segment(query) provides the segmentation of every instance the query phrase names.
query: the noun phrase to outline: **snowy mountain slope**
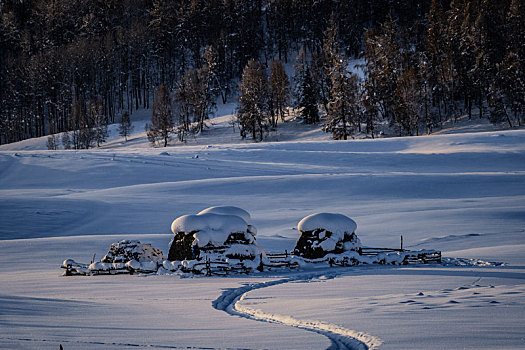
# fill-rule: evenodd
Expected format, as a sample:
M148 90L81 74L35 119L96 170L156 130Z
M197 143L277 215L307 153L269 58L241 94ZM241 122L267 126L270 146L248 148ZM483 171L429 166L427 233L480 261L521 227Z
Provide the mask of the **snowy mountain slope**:
M235 107L232 103L220 106L216 116L206 121L204 131L198 134L189 133L184 142L179 142L174 134L170 143L170 148L191 145L210 145L240 143L249 144L253 142L249 139L245 140L241 138L234 113ZM139 110L132 115L133 123L133 130L126 140L119 135L119 124L112 124L108 126L108 136L105 143L101 144L101 149L144 148L151 148L145 132L146 123L150 123L151 110ZM280 122L277 130L268 130L265 139L269 141L318 140L323 141L330 140L331 136L323 131L319 125L307 125L296 119L291 113L285 122ZM0 145L0 150L47 150L47 136L34 138L14 143ZM64 148L60 143L58 149Z
M82 151L47 151L26 143L27 150L1 148L0 153L0 319L0 348L56 349L61 342L65 349L152 348L325 348L334 344L322 334L234 317L212 307L212 303L227 289L284 278L280 275L261 274L250 277L180 279L175 276L135 276L62 278L58 267L65 257L87 262L106 253L112 242L127 238L149 242L166 253L172 235L169 226L175 217L198 212L212 205L233 205L248 209L258 230L257 241L268 251L292 250L299 235L295 227L301 218L314 212L337 212L350 216L359 224L356 232L364 245L398 247L401 234L407 247L442 249L445 256L488 259L510 263L512 267L459 267L403 268L359 267L338 271L335 279L285 283L248 292L240 305L269 314L336 325L379 338L384 349L413 348L519 348L525 320L524 260L525 236L525 130L518 130L421 137L346 141L295 141L258 143L209 143L153 149L143 141L108 144L102 149Z

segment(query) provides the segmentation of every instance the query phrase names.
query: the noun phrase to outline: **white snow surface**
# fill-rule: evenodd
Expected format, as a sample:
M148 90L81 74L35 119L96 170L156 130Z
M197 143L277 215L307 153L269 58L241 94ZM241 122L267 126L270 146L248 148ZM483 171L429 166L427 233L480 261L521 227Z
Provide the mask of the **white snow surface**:
M358 228L356 222L343 214L329 213L315 213L303 218L298 224L297 229L302 232L311 231L318 229L323 229L331 232L336 235L341 236L340 239L343 238L344 233L351 234Z
M198 215L204 214L206 213L210 213L222 215L231 215L240 217L248 224L250 223L251 219L251 217L249 213L245 210L241 208L232 206L213 206L215 207L210 207L205 209L198 213Z
M21 349L85 349L190 348L199 349L309 349L342 348L361 335L383 349L524 349L525 319L525 130L490 131L417 137L331 142L328 136L306 126L283 122L269 138L287 141L255 143L240 140L225 116L212 120L205 132L184 145L177 143L165 149L150 149L139 127L127 143L115 137L101 149L78 151L46 151L45 140L30 140L0 147L0 349ZM399 247L399 235L403 235L406 249L439 249L448 257L506 262L506 266L498 267L480 262L478 266L359 266L350 268L302 269L276 274L269 272L219 278L186 278L169 272L185 262L165 263L167 275L132 275L76 277L61 277L60 264L67 259L89 264L95 254L103 256L112 242L134 238L167 252L173 216L199 212L203 207L233 205L248 210L259 232L257 242L268 252L291 251L300 234L294 224L309 214L319 212L348 213L359 225L359 236L364 246ZM251 312L258 322L234 316L212 306L227 290L238 296L235 309ZM337 335L331 337L315 325L323 325L349 337L341 343ZM238 289L263 283L262 287L242 291Z

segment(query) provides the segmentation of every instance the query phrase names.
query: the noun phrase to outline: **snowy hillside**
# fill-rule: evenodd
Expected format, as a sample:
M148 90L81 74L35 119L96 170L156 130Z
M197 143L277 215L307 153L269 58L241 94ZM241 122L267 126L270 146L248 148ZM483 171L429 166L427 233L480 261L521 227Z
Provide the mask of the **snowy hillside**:
M210 127L198 139L166 148L150 148L140 126L127 143L115 136L101 149L78 151L45 151L45 139L29 140L0 147L0 318L0 348L57 349L60 343L66 349L188 348L269 349L341 348L422 349L459 348L515 349L524 347L525 299L525 130L479 132L418 137L344 141L329 141L321 131L291 122L272 137L282 142L242 143L225 116L211 121ZM236 205L250 212L252 224L258 229L257 242L268 252L291 251L300 234L295 227L302 218L316 212L342 213L357 221L359 238L364 246L399 247L400 234L409 248L441 249L445 257L472 258L505 262L505 267L439 266L330 268L279 274L264 273L224 278L180 278L176 276L117 276L61 277L60 264L66 257L89 263L94 254L102 258L112 242L134 238L167 252L171 238L170 225L178 216L197 213L209 206Z

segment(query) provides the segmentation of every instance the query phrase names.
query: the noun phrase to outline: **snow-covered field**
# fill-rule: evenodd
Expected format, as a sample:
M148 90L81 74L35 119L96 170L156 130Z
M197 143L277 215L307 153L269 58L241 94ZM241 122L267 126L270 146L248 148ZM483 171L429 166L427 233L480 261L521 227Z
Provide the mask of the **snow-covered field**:
M335 142L317 130L306 126L285 127L270 137L281 142L241 142L226 117L220 117L197 139L165 149L147 147L143 131L138 125L128 144L115 136L101 149L82 151L45 151L45 138L0 147L0 348L17 349L80 349L173 348L232 349L304 349L377 347L383 349L525 349L525 130L478 132L421 137ZM365 246L398 247L401 234L407 248L441 249L444 256L505 262L507 266L411 266L407 267L375 266L306 270L285 273L257 273L251 276L180 278L174 275L62 277L59 265L66 257L85 262L104 256L111 243L123 239L139 239L167 252L172 221L180 215L197 213L212 205L234 205L248 210L258 231L257 241L267 252L291 251L299 235L295 225L304 217L315 212L343 213L358 223L357 234Z

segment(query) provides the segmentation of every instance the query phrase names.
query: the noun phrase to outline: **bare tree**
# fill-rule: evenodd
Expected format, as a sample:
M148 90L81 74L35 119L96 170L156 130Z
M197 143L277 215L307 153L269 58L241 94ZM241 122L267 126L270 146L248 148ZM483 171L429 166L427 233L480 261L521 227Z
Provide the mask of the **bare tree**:
M156 90L154 94L154 98L152 108L151 125L147 124L146 126L148 139L154 145L162 141L164 147L167 147L173 128L173 115L171 99L168 89L164 85L160 85Z
M273 126L276 126L279 116L283 122L284 120L284 109L289 103L290 87L289 80L281 61L275 60L270 63L270 86L272 111L271 112L271 121Z
M88 112L90 116L90 123L92 126L97 147L100 147L100 143L104 143L108 135L107 123L107 119L104 112L105 111L103 103L100 97L95 100L88 100Z

